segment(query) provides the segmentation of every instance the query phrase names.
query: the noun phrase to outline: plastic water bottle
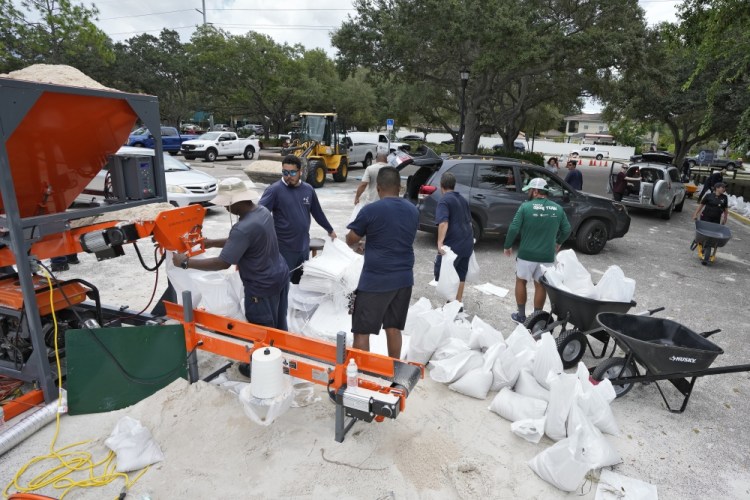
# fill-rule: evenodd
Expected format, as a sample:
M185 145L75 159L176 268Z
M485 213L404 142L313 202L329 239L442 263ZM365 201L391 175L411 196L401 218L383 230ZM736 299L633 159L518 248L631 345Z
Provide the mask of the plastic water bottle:
M349 388L358 387L358 368L355 359L351 358L346 370L347 380L347 387Z

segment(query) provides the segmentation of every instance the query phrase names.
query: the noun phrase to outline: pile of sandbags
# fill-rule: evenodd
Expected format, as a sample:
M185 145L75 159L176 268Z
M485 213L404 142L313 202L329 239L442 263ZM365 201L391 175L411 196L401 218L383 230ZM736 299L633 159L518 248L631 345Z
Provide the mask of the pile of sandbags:
M728 209L738 214L746 217L750 217L750 202L746 202L742 196L728 195Z
M544 275L548 283L558 289L577 295L595 300L611 302L624 302L628 303L632 301L635 293L635 280L625 277L621 268L615 264L607 269L598 283L594 286L590 274L578 260L574 250L565 250L557 253L554 267L545 267Z

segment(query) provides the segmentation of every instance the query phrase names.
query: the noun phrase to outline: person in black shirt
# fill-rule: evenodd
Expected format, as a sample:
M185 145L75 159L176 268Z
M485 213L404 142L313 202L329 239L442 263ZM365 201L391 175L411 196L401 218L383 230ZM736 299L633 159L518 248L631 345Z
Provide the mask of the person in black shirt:
M694 214L693 219L697 220L699 216L701 220L715 223L726 224L728 213L728 199L725 193L726 186L723 182L719 182L713 185L714 193L708 192L701 200Z
M700 202L707 191L713 191L714 187L717 183L723 182L723 174L725 170L723 167L721 170L714 171L713 173L709 175L705 182L698 199Z

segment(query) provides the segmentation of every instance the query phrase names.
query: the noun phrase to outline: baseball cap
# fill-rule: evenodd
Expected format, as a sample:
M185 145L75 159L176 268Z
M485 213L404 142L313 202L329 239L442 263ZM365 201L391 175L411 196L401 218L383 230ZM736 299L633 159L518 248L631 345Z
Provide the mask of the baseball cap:
M545 192L549 190L547 184L545 180L539 177L538 177L531 180L528 185L521 189L525 192L531 189L543 190Z
M218 192L215 198L211 201L214 205L221 206L228 206L241 201L251 201L257 203L259 196L256 190L254 189L255 185L250 180L250 186L239 178L231 177L222 180L218 186Z

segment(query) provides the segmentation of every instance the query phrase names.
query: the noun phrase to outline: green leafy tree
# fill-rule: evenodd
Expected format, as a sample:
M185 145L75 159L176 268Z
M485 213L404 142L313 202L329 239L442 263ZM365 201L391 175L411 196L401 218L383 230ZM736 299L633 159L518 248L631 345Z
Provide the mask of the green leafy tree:
M648 135L650 128L649 124L625 118L620 118L609 122L609 130L618 144L627 146L640 147L643 143L643 137Z

